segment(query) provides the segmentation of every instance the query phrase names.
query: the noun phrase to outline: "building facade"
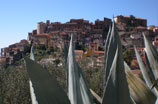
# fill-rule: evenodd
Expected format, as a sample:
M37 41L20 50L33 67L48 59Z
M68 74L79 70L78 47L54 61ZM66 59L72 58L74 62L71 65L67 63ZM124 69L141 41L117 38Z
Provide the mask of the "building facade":
M132 16L133 15L129 16L124 16L121 15L114 17L114 21L117 23L123 23L127 25L125 26L131 26L135 27L140 26L147 27L147 20L145 19L140 18Z

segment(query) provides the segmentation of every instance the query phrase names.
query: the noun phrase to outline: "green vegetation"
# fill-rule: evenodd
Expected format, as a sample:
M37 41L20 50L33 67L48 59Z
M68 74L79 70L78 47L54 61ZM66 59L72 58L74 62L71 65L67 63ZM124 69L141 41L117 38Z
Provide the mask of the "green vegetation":
M5 69L1 68L0 71L0 96L3 104L11 104L9 103L16 104L31 104L30 92L28 78L28 74L25 67L24 63L24 59L20 59L22 60L17 61L15 65L13 66L9 66L9 67ZM89 88L93 89L99 96L102 96L103 94L103 84L102 86L103 78L103 67L93 67L89 68L88 69L87 64L92 62L93 60L95 64L95 59L88 57L88 58L80 60L79 63L83 70L82 71L87 79L89 84ZM60 53L50 51L52 52L52 57L53 55L56 59L53 64L49 64L46 66L45 67L46 71L47 69L51 75L55 76L55 77L64 90L66 91L66 80L64 60L63 57L64 59L63 53L60 52ZM36 60L39 62L41 58L46 58L50 55L47 52L48 49L46 50L39 49L35 48L35 50ZM62 66L60 66L56 65L60 62L62 62ZM29 53L25 55L28 57L29 57Z
M95 91L95 94L96 92L99 96L103 96L103 77L104 71L103 73L104 68L102 67L94 67L96 66L92 67L89 67L87 66L90 62L91 64L93 60L94 64L96 60L97 59L93 58L88 57L88 58L80 60L80 63L79 61L80 66L82 69L82 71L88 81L89 87L91 89Z
M27 73L24 67L25 66L11 66L6 69L0 69L0 94L2 101L3 104L29 104L31 103L29 87L28 78Z
M123 53L123 57L125 61L126 61L129 66L132 60L132 54L130 50L129 52L129 50L124 48Z

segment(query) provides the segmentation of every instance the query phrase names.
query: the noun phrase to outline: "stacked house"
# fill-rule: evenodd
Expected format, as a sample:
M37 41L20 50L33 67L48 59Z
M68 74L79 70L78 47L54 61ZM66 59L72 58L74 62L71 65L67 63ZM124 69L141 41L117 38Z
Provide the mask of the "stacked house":
M18 43L13 44L8 47L2 48L1 51L0 64L6 67L7 66L12 64L16 62L14 61L16 61L22 58L23 54L26 54L29 50L29 44L27 40L22 40Z
M28 33L28 38L27 40L23 40L20 42L1 49L1 54L0 63L13 64L14 62L22 57L22 54L24 54L28 51L28 47L30 43L31 43L38 46L50 47L57 48L62 50L65 44L69 45L70 38L72 33L74 35L74 39L75 49L78 50L84 50L83 52L79 51L75 51L79 53L79 57L83 56L86 57L85 52L84 52L86 48L88 53L90 49L93 49L94 56L98 56L101 59L100 57L103 57L103 52L106 39L109 28L112 24L112 20L108 18L105 18L102 20L97 19L94 23L89 22L88 20L80 19L72 19L69 21L65 23L55 22L51 22L48 20L45 22L41 22L37 23L37 29L33 30L32 32ZM134 45L141 49L142 50L144 46L142 34L143 33L148 37L154 41L153 43L157 48L158 46L157 38L154 37L158 34L158 27L154 26L148 26L147 28L147 20L142 18L134 17L133 15L129 16L124 16L120 15L113 18L116 24L119 34L121 38L122 45L126 48L128 48L132 53L133 51L133 57L135 57L133 46Z

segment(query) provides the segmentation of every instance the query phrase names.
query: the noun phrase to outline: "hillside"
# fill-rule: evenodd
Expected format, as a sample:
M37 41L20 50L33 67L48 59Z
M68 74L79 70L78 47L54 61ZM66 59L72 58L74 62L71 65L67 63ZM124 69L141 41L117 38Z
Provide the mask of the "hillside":
M31 100L30 95L28 78L28 74L25 68L24 63L22 58L21 60L17 61L14 65L10 66L7 68L6 69L2 68L0 70L0 96L2 97L1 99L4 104L10 103L17 104L31 104ZM66 82L65 69L63 53L54 54L58 52L51 52L51 55L48 50L36 49L38 48L35 49L36 61L37 59L39 63L42 62L41 63L46 70L48 70L51 75L56 77L57 80L62 87L63 88L66 90ZM101 96L102 96L103 92L103 84L102 86L103 78L103 67L90 67L92 68L87 67L87 63L92 63L93 60L95 64L95 59L91 57L88 57L88 58L80 60L79 62L83 70L82 70L87 80L88 80L89 86L92 89L98 94ZM61 65L57 65L58 62L55 60L47 61L39 61L41 60L52 59L50 58L54 56L63 64Z

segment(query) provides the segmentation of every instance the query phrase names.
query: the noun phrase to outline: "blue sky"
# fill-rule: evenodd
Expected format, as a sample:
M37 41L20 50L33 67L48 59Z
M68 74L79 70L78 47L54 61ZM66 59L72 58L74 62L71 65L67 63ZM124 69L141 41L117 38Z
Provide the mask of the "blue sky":
M97 19L102 19L105 17L111 18L120 14L127 16L132 14L133 15L137 17L141 17L147 19L148 21L148 25L158 25L158 0L1 0L0 3L0 48L5 47L16 42L18 42L22 39L26 39L27 37L27 33L32 31L32 30L36 28L36 23L42 21L50 20L52 22L58 21L61 22L66 22L70 20L68 19L75 18L83 18L92 22L93 22Z

